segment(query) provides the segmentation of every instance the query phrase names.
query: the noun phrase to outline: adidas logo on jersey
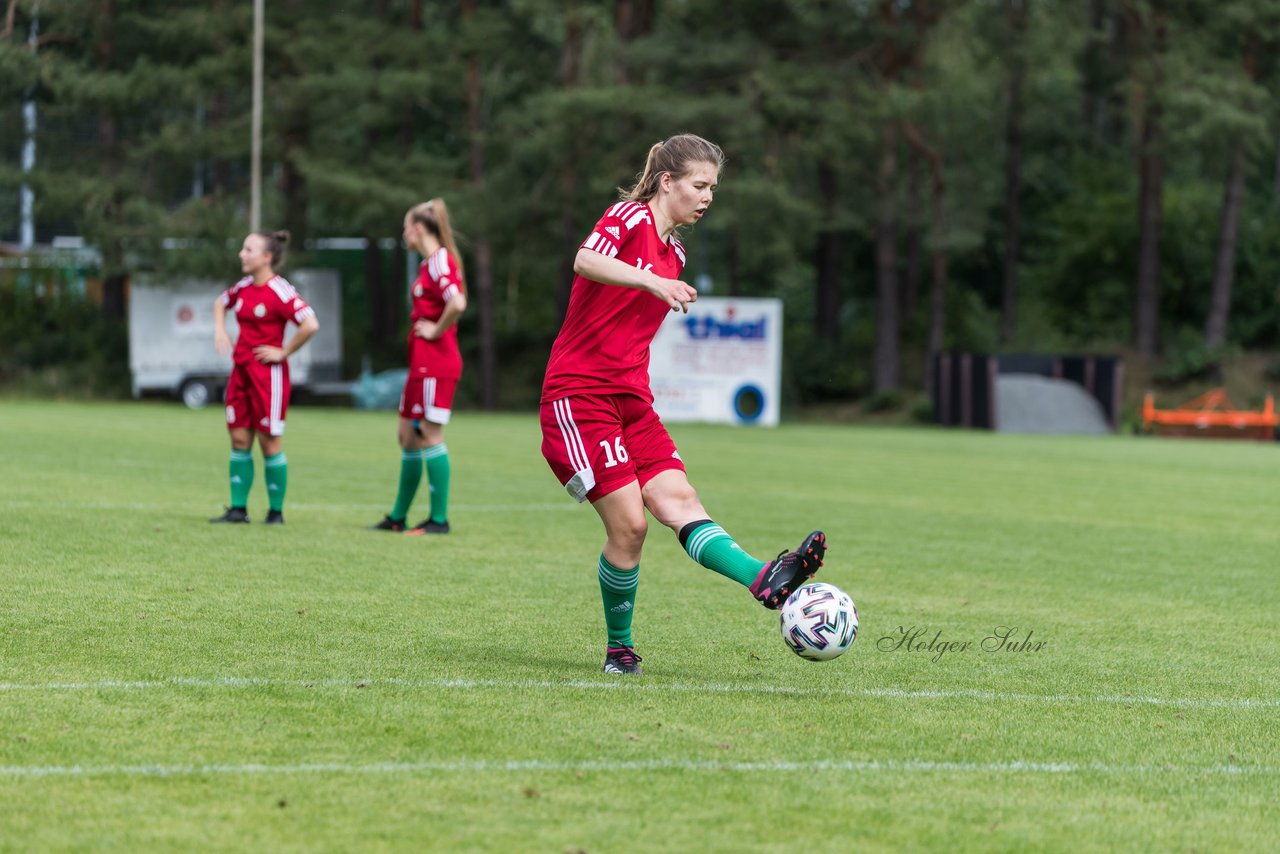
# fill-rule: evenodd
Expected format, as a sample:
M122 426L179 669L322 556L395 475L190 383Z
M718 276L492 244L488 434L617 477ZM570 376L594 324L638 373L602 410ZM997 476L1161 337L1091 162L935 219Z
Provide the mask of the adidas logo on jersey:
M605 230L616 239L620 239L620 229L615 226L607 226Z

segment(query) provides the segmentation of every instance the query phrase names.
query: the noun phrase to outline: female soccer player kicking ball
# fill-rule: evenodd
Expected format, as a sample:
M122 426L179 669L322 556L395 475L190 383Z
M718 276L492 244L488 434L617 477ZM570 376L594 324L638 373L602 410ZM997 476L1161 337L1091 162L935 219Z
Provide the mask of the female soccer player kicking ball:
M577 253L569 308L550 355L541 398L542 453L567 492L579 502L589 499L604 524L606 541L597 566L608 637L603 669L605 673L641 674L631 631L642 546L647 532L646 508L657 521L676 532L688 555L699 564L742 584L767 608L775 609L822 565L827 540L821 530L810 533L797 549L768 562L750 556L709 516L687 478L681 457L654 409L648 374L649 345L669 311L686 311L698 293L679 279L686 256L675 230L700 220L710 204L724 160L718 145L686 133L653 145L637 184L605 212Z
M233 365L227 386L225 414L231 442L229 471L231 503L224 515L210 520L216 523L248 523L247 500L254 478L252 443L256 432L264 459L264 476L268 491L269 509L266 524L284 524L283 508L287 484L287 459L281 447L291 387L287 358L300 349L320 328L314 312L287 280L274 272L281 265L289 235L286 231L252 233L245 238L239 256L244 277L214 301L215 346L220 355L231 351L232 345L224 322L228 309L235 315L240 331L234 346ZM287 323L295 323L298 329L287 344L282 342Z
M402 450L399 486L392 511L371 529L412 534L447 534L450 529L447 514L451 469L443 428L450 421L452 401L463 367L457 340L457 321L467 307L466 290L461 263L445 202L438 198L417 205L404 216L403 241L423 257L412 291L411 331L408 344L409 375L400 401L398 439ZM430 494L430 514L416 526L405 531L408 511L420 484L425 462Z

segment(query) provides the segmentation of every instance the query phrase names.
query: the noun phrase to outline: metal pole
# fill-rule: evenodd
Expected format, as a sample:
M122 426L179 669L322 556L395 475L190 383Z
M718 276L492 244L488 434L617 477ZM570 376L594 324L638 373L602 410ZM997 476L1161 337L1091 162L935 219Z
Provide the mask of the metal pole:
M36 143L35 138L37 113L33 86L24 93L23 109L24 129L24 139L21 158L21 167L24 177L33 171L36 160ZM28 252L34 245L35 238L34 227L34 190L24 180L20 192L20 233L19 242L22 249ZM38 2L33 6L28 38L28 46L33 53L37 50L39 26L38 15Z
M263 67L264 27L264 0L254 0L253 67L253 82L251 136L251 184L250 231L255 232L261 230L262 160Z

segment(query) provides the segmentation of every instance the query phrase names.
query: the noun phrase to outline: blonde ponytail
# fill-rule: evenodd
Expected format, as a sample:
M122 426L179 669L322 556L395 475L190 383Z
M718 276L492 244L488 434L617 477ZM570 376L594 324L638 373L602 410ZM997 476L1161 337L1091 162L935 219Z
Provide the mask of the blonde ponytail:
M693 134L678 134L650 147L643 172L638 175L635 183L631 189L618 188L619 196L626 201L650 202L657 193L662 173L670 173L673 179L684 177L696 163L709 163L715 166L718 172L724 170L725 160L722 150L712 142Z
M407 214L412 220L421 224L438 239L453 259L462 280L458 284L459 289L466 294L465 277L462 258L459 252L446 203L442 198L436 198L416 205Z

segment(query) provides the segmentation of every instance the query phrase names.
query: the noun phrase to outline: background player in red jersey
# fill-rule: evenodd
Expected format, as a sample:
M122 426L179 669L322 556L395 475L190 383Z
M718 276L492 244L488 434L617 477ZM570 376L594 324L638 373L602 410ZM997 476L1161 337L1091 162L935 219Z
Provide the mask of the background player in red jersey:
M405 243L424 257L412 288L411 332L408 343L409 374L400 402L398 439L402 450L399 486L392 511L372 529L413 534L442 534L450 531L447 513L451 468L443 428L450 421L453 396L462 371L456 323L468 304L461 263L445 201L437 198L413 207L404 217L403 236ZM425 462L430 493L430 514L416 526L405 532L407 514L420 483Z
M695 135L683 134L653 145L635 186L605 212L577 253L569 309L551 352L541 398L542 451L556 476L576 501L590 500L605 526L606 541L597 566L608 637L603 668L606 673L641 673L631 631L642 546L647 532L646 509L659 522L675 531L689 556L702 565L742 584L766 607L774 609L821 566L826 547L825 534L814 530L797 549L766 563L747 554L708 515L687 478L681 456L653 408L648 372L649 346L662 321L671 311L684 311L697 297L696 290L679 279L686 258L675 229L700 221L711 202L724 161L720 147Z
M314 312L287 280L274 272L281 265L289 234L284 231L252 233L245 238L239 256L244 277L215 300L215 347L222 355L232 350L232 343L226 331L225 318L228 310L234 312L239 328L226 395L226 417L231 443L229 471L232 504L223 516L209 520L218 523L248 523L247 500L254 478L252 442L256 432L264 459L264 478L268 488L269 509L266 524L281 524L287 481L287 460L281 445L291 387L287 359L313 336L319 327ZM295 323L298 329L286 345L283 340L287 323Z

